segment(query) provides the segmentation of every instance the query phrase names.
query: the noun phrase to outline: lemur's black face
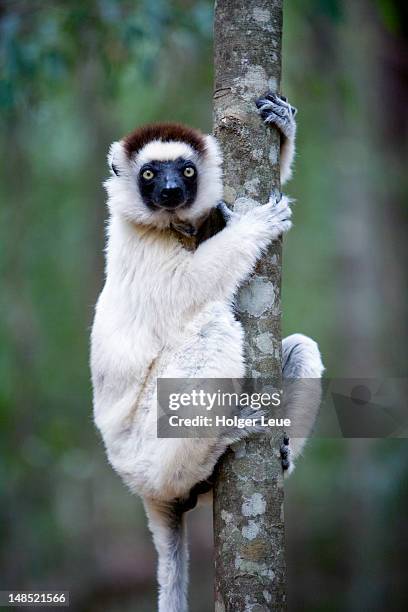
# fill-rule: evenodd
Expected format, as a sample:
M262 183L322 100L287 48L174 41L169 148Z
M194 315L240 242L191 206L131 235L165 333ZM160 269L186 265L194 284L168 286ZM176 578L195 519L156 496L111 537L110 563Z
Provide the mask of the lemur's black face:
M194 163L183 158L179 158L171 161L161 161L153 160L143 165L139 173L138 182L141 195L143 200L148 207L158 208L173 211L179 208L189 206L194 202L197 191L197 170Z

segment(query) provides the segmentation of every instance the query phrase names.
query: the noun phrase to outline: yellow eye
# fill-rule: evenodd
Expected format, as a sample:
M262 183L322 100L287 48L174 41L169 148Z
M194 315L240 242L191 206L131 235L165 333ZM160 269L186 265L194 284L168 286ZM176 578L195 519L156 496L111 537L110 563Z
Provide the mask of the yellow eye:
M189 178L193 177L195 173L195 169L194 168L189 166L184 169L184 176L188 178Z
M152 170L147 169L143 171L142 175L143 179L147 180L151 180L154 176L154 174Z

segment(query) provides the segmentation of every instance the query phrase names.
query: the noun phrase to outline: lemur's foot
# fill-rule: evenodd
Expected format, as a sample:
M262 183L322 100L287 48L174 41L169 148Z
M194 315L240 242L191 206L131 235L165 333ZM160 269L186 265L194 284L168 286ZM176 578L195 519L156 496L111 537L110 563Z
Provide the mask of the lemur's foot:
M291 464L290 461L290 455L289 438L286 434L283 439L283 443L280 447L280 452L282 469L285 471L289 470Z
M220 437L227 441L228 445L246 438L255 434L261 434L265 433L265 427L262 423L263 419L267 417L267 412L263 409L254 409L248 406L235 410L231 416L236 416L243 421L248 419L248 423L243 427L233 427L225 426L223 429Z
M286 97L268 91L265 95L256 100L256 105L264 122L269 125L273 125L280 131L284 138L293 139L296 131L296 125L295 116L297 112L297 109L289 104Z

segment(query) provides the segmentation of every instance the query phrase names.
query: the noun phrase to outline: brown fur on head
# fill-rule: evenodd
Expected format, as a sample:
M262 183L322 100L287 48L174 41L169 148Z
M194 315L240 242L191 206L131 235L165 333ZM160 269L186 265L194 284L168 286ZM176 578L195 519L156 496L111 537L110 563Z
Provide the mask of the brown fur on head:
M123 139L123 144L129 158L136 154L151 141L158 140L164 142L177 141L187 143L199 154L203 154L206 148L205 136L199 131L184 125L176 123L157 123L155 124L149 124L136 129Z

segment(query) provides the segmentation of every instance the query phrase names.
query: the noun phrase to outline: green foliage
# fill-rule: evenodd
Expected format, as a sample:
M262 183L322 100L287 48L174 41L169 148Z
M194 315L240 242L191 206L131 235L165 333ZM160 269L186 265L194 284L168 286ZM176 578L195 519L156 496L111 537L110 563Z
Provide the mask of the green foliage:
M171 38L184 37L192 44L209 37L212 21L210 2L201 1L189 6L182 2L169 3L164 0L139 0L134 2L101 0L73 0L67 4L57 2L44 7L38 2L20 4L20 9L12 7L0 20L0 107L5 111L27 111L45 95L54 94L67 86L71 76L84 62L97 59L103 71L103 95L113 96L117 94L124 67L129 66L145 81L152 78L161 51Z
M397 33L401 32L401 24L402 26L401 18L403 15L404 8L401 9L400 3L393 0L376 0L378 11L383 22L390 32Z
M297 0L295 7L297 3L298 12L302 14L303 17L307 15L311 19L319 19L322 17L327 17L335 22L340 20L343 16L344 8L342 0L311 0L306 4L300 0Z

